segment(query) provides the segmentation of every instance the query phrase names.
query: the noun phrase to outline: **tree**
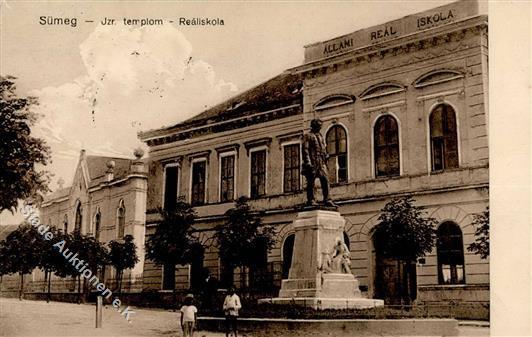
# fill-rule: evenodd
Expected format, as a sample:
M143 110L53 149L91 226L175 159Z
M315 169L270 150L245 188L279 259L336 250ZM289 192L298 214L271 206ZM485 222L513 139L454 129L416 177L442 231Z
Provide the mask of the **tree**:
M41 237L39 250L40 252L40 257L38 267L45 272L45 281L47 281L47 302L51 301L50 300L51 294L51 274L57 271L65 263L65 259L57 249L53 245L57 242L61 241L62 237L59 230L53 227L48 230L53 236L53 241L46 241Z
M235 267L248 267L251 269L260 262L261 254L264 250L269 251L273 246L275 242L274 236L276 232L272 226L264 226L260 217L257 213L253 211L247 202L247 198L241 197L236 202L234 208L230 209L225 213L226 221L223 225L217 226L215 236L218 243L219 251L219 256L231 273Z
M397 283L401 297L401 301L405 300L408 304L412 300L411 287L408 286L411 266L415 263L417 259L432 251L436 237L436 232L435 228L436 222L434 218L426 217L422 208L414 205L415 200L410 196L400 198L396 198L387 203L381 211L375 231L375 249L384 257L396 260L398 271L398 278ZM406 283L407 285L406 290L402 285ZM407 265L406 272L404 266Z
M56 266L55 271L55 275L64 278L69 277L76 278L79 274L78 270L70 263L66 257L60 255L59 259L62 259L62 264L60 260ZM64 248L64 252L67 248L69 252L75 253L72 246L72 242L74 241L73 235L67 233L63 233L59 232L57 238L57 242L64 241L65 243ZM54 250L59 253L59 249L58 251L56 247ZM71 255L66 255L70 257Z
M191 256L190 251L193 244L198 244L197 240L193 235L194 230L193 226L196 216L194 209L182 199L179 199L176 204L173 210L167 210L159 209L162 219L156 228L155 233L150 236L146 242L146 256L157 265L169 265L174 267L178 264L184 265L191 262Z
M3 241L0 241L0 297L1 295L1 290L3 278L3 276L9 274L9 261L6 254L6 244L5 240L1 240Z
M123 240L112 240L108 243L109 249L108 258L109 262L115 269L117 273L118 287L118 293L120 296L122 287L123 271L126 269L132 269L139 260L136 251L137 248L133 240L133 236L129 235L126 235Z
M78 255L79 260L83 260L88 267L92 272L96 272L100 268L107 263L108 253L105 247L102 243L97 240L92 236L82 234L77 230L70 235L69 246L68 245L69 250ZM77 269L73 268L73 270L70 270L71 276L77 277L78 281L78 303L81 303L81 297L82 293L81 286L81 274ZM86 289L86 279L84 279L84 294Z
M20 276L20 280L19 299L22 300L24 288L24 275L30 273L40 264L41 252L40 250L42 237L35 228L27 224L22 224L14 231L8 235L2 245L2 251L3 259L8 262L5 271L8 274L18 273Z
M35 198L48 191L49 172L38 170L38 165L47 165L50 159L50 150L43 140L32 136L31 127L36 123L36 114L31 111L32 106L38 104L37 99L33 97L20 97L16 95L15 77L9 76L0 76L0 138L2 142L0 148L0 197L0 211L16 209L19 200L31 198Z
M485 211L481 213L474 216L473 224L476 228L475 233L475 242L471 243L468 247L468 251L472 252L479 255L482 259L486 259L489 255L489 207L487 207Z

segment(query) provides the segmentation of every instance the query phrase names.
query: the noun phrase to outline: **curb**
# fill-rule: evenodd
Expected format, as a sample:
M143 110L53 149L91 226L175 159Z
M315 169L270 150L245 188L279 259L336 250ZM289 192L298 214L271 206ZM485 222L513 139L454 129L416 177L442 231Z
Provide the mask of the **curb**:
M476 327L480 327L489 328L490 326L490 322L488 321L459 321L458 324L459 326Z

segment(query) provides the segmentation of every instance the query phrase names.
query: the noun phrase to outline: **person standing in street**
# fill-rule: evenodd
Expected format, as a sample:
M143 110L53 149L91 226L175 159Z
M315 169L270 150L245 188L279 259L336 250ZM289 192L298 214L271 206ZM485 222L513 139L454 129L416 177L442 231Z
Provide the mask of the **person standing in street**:
M185 298L184 305L180 308L181 314L181 325L184 337L193 337L194 332L196 324L196 320L197 310L196 306L193 305L193 294L187 294Z
M223 310L225 315L226 323L226 337L229 337L230 331L233 331L234 337L238 337L237 332L237 325L238 311L242 308L239 296L236 293L234 286L231 286L225 298L223 306Z

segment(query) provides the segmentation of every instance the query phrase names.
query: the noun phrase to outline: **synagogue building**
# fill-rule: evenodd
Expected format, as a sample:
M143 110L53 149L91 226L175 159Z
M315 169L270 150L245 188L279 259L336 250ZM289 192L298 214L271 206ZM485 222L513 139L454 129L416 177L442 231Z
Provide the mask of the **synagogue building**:
M124 290L128 292L142 292L142 276L144 259L146 187L147 178L141 152L135 151L136 158L119 158L103 156L87 155L85 150L82 150L74 174L72 186L61 186L51 194L45 197L40 207L40 220L44 225L56 228L64 233L71 233L78 230L81 234L93 236L99 241L105 244L112 240L121 240L126 235L133 235L139 261L133 269L124 271ZM52 275L51 289L53 293L70 292L75 291L76 281L70 278L62 278ZM36 269L27 281L31 281L28 288L34 292L43 292L46 286L44 273ZM115 287L117 283L115 278L116 274L112 266L106 266L104 270L99 272L98 277L110 287Z

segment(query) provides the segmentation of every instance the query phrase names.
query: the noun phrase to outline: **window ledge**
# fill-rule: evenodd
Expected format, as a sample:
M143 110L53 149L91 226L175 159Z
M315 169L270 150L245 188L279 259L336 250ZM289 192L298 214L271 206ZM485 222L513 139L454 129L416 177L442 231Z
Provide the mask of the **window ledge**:
M343 181L345 182L341 182L331 183L331 187L336 187L348 185L352 182L349 181Z
M462 168L458 167L454 168L449 168L441 170L433 171L431 170L429 173L429 175L437 175L446 173L450 172L454 172L463 170Z
M399 175L381 176L376 177L372 180L374 181L378 181L376 182L383 181L397 179L403 178L403 176L399 174Z
M300 194L300 193L304 191L302 190L297 190L299 191L284 192L280 194L283 196L287 196Z

